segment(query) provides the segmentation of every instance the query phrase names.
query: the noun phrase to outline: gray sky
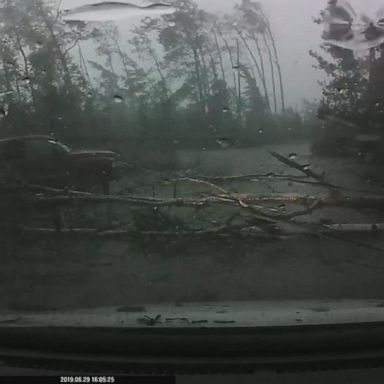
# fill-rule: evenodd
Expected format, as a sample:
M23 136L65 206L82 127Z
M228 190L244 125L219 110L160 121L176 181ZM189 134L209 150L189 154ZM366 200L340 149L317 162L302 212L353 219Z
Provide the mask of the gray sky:
M321 42L322 28L311 21L313 16L318 16L319 12L327 5L327 0L259 0L269 17L274 31L279 50L283 73L286 92L287 102L291 107L301 106L303 97L312 100L321 97L321 90L317 82L325 76L311 66L316 62L307 54L310 49L317 50ZM377 10L384 6L384 0L350 0L349 2L353 7L358 15L364 13L373 17ZM217 12L219 4L221 12L229 11L238 0L198 0L199 4L205 9Z
M315 63L308 53L310 49L318 50L321 40L321 27L312 22L312 16L317 16L327 3L327 0L259 0L262 4L271 21L279 50L286 92L287 104L293 107L301 107L303 97L310 100L318 99L322 93L318 81L322 79L324 75L311 66ZM205 10L217 13L223 13L231 10L238 0L197 0L198 4ZM384 0L349 0L357 14L365 13L372 16L380 7L384 6ZM97 2L102 0L63 0L62 8L70 8L85 4ZM128 1L136 4L139 0Z

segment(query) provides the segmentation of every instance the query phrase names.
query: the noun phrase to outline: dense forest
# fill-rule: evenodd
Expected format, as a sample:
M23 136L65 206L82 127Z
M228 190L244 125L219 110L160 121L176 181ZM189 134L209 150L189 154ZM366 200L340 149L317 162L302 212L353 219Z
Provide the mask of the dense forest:
M1 40L0 49L1 131L2 135L29 133L55 134L58 138L72 142L91 138L110 139L133 138L138 139L159 138L190 142L210 139L229 138L243 139L244 143L261 143L303 134L302 120L299 114L286 106L283 74L279 59L278 42L274 39L273 29L260 3L250 0L243 0L234 7L232 13L220 17L200 9L193 0L174 1L175 13L155 18L146 17L137 25L128 28L126 33L115 23L63 22L59 5L54 1L32 0L1 0L0 19Z
M327 76L322 83L323 95L320 106L305 101L301 114L286 106L283 70L279 58L279 45L274 36L273 28L260 2L252 0L242 0L235 4L231 13L218 16L202 9L192 0L173 1L174 13L154 18L144 15L140 23L105 23L65 22L62 18L61 4L54 0L0 0L0 27L2 38L0 44L0 122L1 136L29 133L51 134L70 143L128 139L137 141L149 140L208 146L214 143L260 144L305 136L317 130L317 139L330 148L332 143L338 145L337 137L341 121L355 125L357 129L370 130L382 124L384 98L382 72L384 57L382 44L359 57L351 50L324 43L318 53L316 46L310 53L316 67ZM327 115L338 119L338 128L326 119ZM314 23L323 24L323 18L314 18Z

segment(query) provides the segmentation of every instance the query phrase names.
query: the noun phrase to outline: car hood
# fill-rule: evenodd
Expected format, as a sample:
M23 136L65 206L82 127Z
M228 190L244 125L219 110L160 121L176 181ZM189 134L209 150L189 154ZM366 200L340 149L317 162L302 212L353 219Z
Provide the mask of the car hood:
M348 324L384 322L384 300L331 300L289 301L279 302L271 301L193 303L177 304L142 305L123 305L119 307L109 307L65 311L53 310L30 312L7 311L0 314L0 328L12 325L16 327L28 325L65 326L141 328L151 326L162 328L234 328L252 327L261 328L268 327Z
M52 368L52 360L64 362L66 367L73 362L92 370L106 366L111 367L111 360L122 372L142 372L150 366L151 372L164 372L164 366L173 371L203 368L213 361L222 369L230 364L235 365L230 369L240 369L244 364L250 369L286 369L289 363L301 368L304 363L317 368L327 359L326 363L344 367L348 364L355 369L358 357L362 359L362 364L382 364L382 360L378 361L377 351L382 351L384 340L384 303L379 300L366 301L342 301L272 302L244 302L168 304L141 306L125 306L63 312L37 313L2 313L0 317L0 360L15 362L15 358L21 359L22 363L45 364Z

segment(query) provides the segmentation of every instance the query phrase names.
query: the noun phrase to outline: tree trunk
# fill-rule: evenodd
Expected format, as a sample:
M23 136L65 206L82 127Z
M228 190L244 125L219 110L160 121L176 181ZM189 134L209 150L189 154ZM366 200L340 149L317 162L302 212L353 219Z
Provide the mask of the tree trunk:
M204 93L202 83L200 68L200 66L197 49L193 48L193 52L195 72L195 73L197 84L199 95L199 102L202 113L203 115L205 110Z
M222 39L228 52L232 68L233 77L234 85L234 89L237 96L238 91L237 88L237 83L236 76L234 71L235 65L232 55L230 47L227 40L224 37L221 32L219 32Z
M44 11L44 4L40 2L40 6L38 7L37 8L48 30L55 48L59 57L60 62L61 62L64 74L64 78L67 85L72 86L72 80L70 70L68 66L67 60L66 56L62 50L53 28L53 25L49 19L49 17Z
M31 77L29 69L29 65L27 57L23 48L19 34L18 34L16 26L14 26L14 30L16 39L16 43L21 55L23 59L25 75L27 78L28 83L31 94L32 100L33 105L36 111L38 110L37 105L37 99L35 91L33 87L33 83Z
M213 30L214 37L215 41L215 43L219 58L221 71L222 73L223 80L226 81L225 72L223 61L223 57L221 51L220 45L219 44L217 35L215 30Z
M238 90L237 109L238 116L240 121L241 121L242 117L242 100L241 85L240 66L240 48L239 41L237 38L237 57L238 77L238 86L237 84Z
M267 40L264 34L263 35L264 44L267 49L269 60L270 65L271 77L273 92L274 108L274 112L276 115L277 111L277 99L276 90L275 71L273 61L272 53Z
M109 35L116 47L118 55L119 55L121 62L123 66L124 71L127 77L128 79L130 75L128 69L128 68L124 54L121 49L120 45L116 37L111 34L113 33L109 33Z
M203 84L205 92L205 96L206 98L210 96L211 92L210 87L209 76L209 72L208 67L206 63L203 51L201 45L198 49L201 59L202 68L203 72Z
M92 89L93 87L91 77L90 77L86 62L80 45L79 43L79 52L80 62L84 70L85 75L91 87Z
M210 58L210 65L212 69L213 77L215 82L217 82L219 78L218 75L216 66L214 58L212 54L209 54Z
M259 43L259 42L255 34L253 32L252 37L255 43L260 61L260 66L262 75L266 82L265 68L264 65L264 60L261 49ZM276 109L276 106L275 107Z
M237 28L236 30L237 32L243 42L245 46L252 58L257 70L259 76L263 85L265 102L269 110L270 110L270 104L269 99L267 86L265 76L264 78L260 67L256 57L250 47L247 41L242 34Z
M7 67L6 60L4 59L3 52L1 52L1 59L3 66L3 70L5 75L5 79L7 90L9 90L12 88L12 84L11 77L9 71Z
M169 99L169 93L167 84L166 79L163 73L161 68L160 63L156 54L154 50L150 47L149 48L149 52L151 56L154 61L155 65L161 79L163 86L166 99Z
M268 25L268 29L267 29L270 39L271 40L275 58L275 63L277 68L279 79L281 97L282 109L283 113L285 110L285 101L284 88L282 74L281 68L279 60L278 53L274 38L271 30L269 26Z

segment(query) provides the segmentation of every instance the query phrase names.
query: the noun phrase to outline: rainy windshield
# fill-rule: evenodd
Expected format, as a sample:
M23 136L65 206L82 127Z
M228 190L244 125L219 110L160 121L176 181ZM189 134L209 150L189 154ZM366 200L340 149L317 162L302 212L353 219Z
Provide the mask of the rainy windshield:
M384 1L298 0L168 0L164 2L125 0L119 2L83 0L0 0L0 170L1 212L0 271L1 281L0 310L5 311L67 310L106 307L136 308L139 313L147 304L208 302L358 299L381 299L383 295L384 232Z

